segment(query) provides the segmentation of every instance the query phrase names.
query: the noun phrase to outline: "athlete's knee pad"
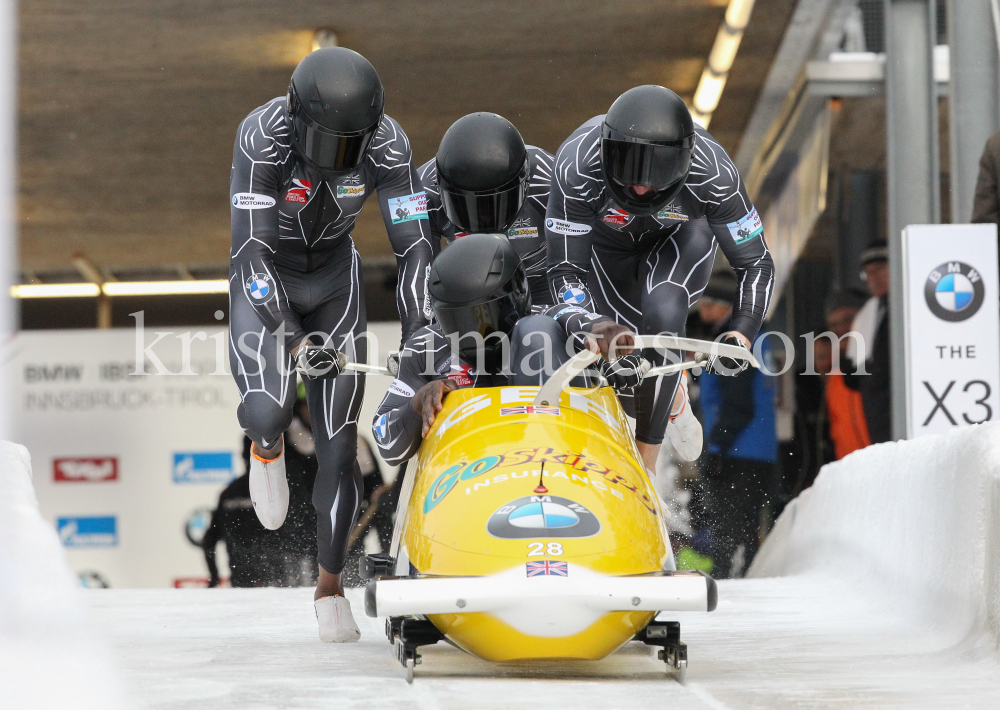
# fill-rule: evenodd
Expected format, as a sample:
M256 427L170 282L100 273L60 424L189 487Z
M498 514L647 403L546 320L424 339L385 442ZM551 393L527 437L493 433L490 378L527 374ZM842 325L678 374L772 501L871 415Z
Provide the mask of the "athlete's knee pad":
M259 392L250 392L244 398L238 409L239 422L250 438L259 445L270 448L290 425L293 415L292 404L294 400L290 400L288 406L283 406L265 393Z

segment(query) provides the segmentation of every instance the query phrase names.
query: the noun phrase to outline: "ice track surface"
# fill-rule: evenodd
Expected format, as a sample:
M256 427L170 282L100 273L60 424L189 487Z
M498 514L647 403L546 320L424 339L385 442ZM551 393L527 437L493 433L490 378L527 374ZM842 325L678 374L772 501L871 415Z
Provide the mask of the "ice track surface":
M650 648L633 642L601 662L557 662L490 665L442 643L426 649L413 686L408 685L383 634L383 621L365 618L360 590L349 593L364 636L358 645L328 645L318 642L309 589L196 590L77 590L52 528L37 512L25 449L0 444L0 543L0 613L0 707L25 708L345 708L350 707L483 708L536 707L581 708L999 708L1000 700L1000 424L989 424L913 441L869 447L823 469L814 486L788 505L753 564L751 579L721 582L719 607L714 613L671 615L680 621L690 660L686 687L672 681Z
M668 679L653 649L633 642L603 661L490 665L443 643L425 649L413 686L408 686L383 632L383 621L358 616L363 638L354 645L325 645L317 640L309 590L269 589L233 590L92 590L85 594L95 623L108 637L132 707L165 709L201 706L219 709L368 707L471 708L553 707L568 708L857 708L1000 707L1000 666L982 649L958 644L953 637L918 632L913 625L880 609L847 602L836 582L819 577L808 579L758 579L721 582L719 610L710 614L681 614L682 636L689 646L690 663L686 687ZM354 609L363 608L359 590L349 593Z

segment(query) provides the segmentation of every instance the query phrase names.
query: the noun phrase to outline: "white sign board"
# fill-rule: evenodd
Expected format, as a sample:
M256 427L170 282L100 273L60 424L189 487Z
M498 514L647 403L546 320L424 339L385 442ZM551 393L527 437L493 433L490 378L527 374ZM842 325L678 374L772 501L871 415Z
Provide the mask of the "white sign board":
M907 417L907 438L942 433L953 428L1000 419L1000 290L998 286L998 257L996 224L969 225L911 225L903 231L903 244Z
M243 438L236 416L239 394L229 370L226 329L218 328L146 328L146 372L187 373L135 376L136 331L131 329L36 331L21 332L7 345L5 375L13 390L8 406L14 441L26 445L32 457L33 481L42 514L57 528L72 567L81 574L95 573L112 587L167 587L208 577L203 555L185 536L185 523L200 510L214 509L223 486L244 471L241 457ZM359 426L360 433L371 439L371 420L392 378L369 375ZM370 326L378 340L381 360L399 347L399 324L379 324ZM223 547L220 560L220 572L227 577ZM384 473L394 473L383 463Z

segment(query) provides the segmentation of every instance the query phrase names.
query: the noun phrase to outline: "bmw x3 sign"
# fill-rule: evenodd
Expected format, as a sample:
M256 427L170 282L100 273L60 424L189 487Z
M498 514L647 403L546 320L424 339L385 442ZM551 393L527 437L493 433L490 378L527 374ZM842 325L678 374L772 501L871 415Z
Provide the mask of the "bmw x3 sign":
M942 433L956 427L997 420L1000 416L1000 322L996 225L916 225L907 227L903 234L904 341L906 358L905 386L907 405L906 431L908 437Z

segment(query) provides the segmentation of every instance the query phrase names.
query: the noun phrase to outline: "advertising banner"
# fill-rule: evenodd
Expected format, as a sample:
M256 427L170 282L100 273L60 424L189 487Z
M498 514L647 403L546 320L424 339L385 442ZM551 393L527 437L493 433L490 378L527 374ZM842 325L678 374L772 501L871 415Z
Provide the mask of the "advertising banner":
M141 336L133 329L20 332L9 345L6 376L13 387L10 409L14 441L26 445L32 457L33 480L42 514L56 527L71 565L87 584L117 587L164 587L191 584L208 577L203 553L186 538L185 527L205 528L223 487L243 472L243 435L236 417L239 394L229 370L227 333L223 327L183 329L149 328ZM358 431L369 438L372 417L392 378L369 376ZM380 362L399 346L399 324L372 325L378 343ZM227 577L224 547L219 548L221 576ZM385 473L394 472L382 462Z
M970 225L912 225L903 231L904 284L907 417L907 438L940 433L953 428L995 420L1000 416L1000 308L998 282L997 227L991 223Z

